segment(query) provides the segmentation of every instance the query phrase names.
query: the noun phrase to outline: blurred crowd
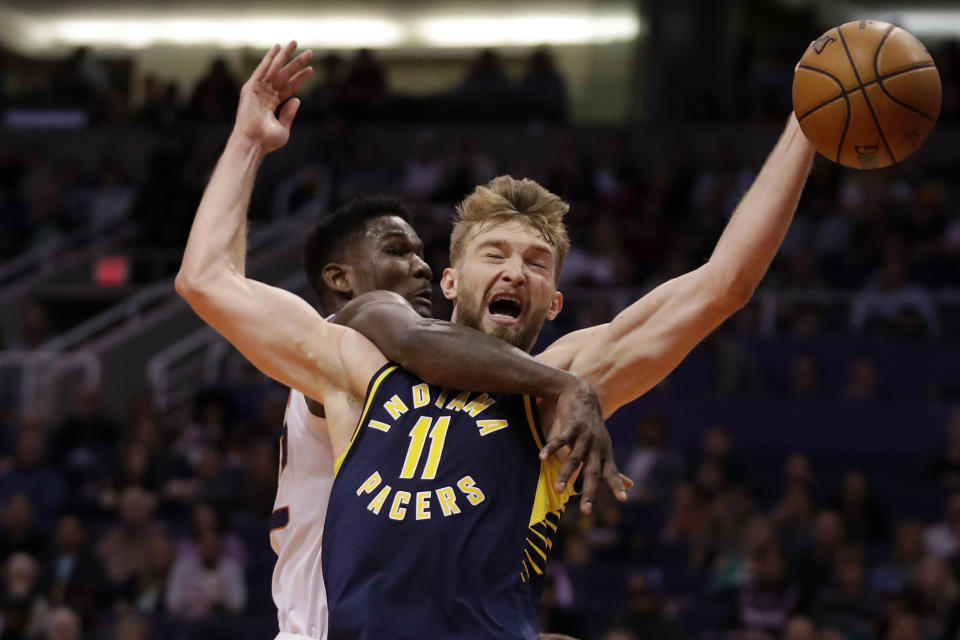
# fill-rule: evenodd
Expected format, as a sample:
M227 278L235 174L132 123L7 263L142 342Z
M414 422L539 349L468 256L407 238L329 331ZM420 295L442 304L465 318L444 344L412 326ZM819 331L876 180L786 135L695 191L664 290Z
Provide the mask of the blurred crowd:
M641 412L628 431L614 433L622 470L637 482L624 507L602 492L590 517L580 514L575 501L564 515L548 567L541 617L545 628L587 640L777 640L947 640L960 630L960 411L950 415L935 451L878 455L840 449L806 455L803 433L788 434L797 451L756 451L751 442L737 441L738 426L697 425L699 444L676 446L667 413ZM97 388L83 388L63 424L52 425L30 414L6 432L0 468L0 638L44 640L268 637L275 622L269 584L274 558L268 542L268 522L273 503L285 391L259 378L200 391L188 421L163 428L147 395L134 399L122 423L103 413Z
M638 483L623 509L604 494L588 518L571 505L562 522L546 585L542 615L546 629L590 640L664 640L691 638L738 640L937 640L957 637L960 619L960 413L947 421L941 447L927 455L867 456L845 451L807 456L802 436L793 441L796 453L760 451L737 437L738 426L683 425L703 434L699 445L674 443L670 412L632 412L628 431L614 433L622 469ZM269 594L273 557L268 540L285 391L253 377L198 393L189 421L164 424L148 396L135 398L122 421L103 412L98 388L83 388L65 422L50 425L42 416L0 417L0 639L42 640L272 637L276 616ZM566 85L547 50L537 50L519 80L508 76L496 52L481 52L470 62L460 85L441 95L411 98L393 90L375 52L320 56L318 80L310 86L300 118L317 143L301 170L262 176L251 211L254 220L270 219L280 198L285 212L332 207L357 193L396 192L409 201L435 275L446 265L451 207L475 186L503 173L534 178L569 201L572 248L560 288L585 291L546 331L558 333L604 321L644 290L702 264L758 167L729 139L706 148L680 129L652 162L640 129L628 127L601 138L566 122ZM712 396L772 397L774 411L789 411L789 401L845 403L852 422L869 402L909 400L918 415L928 399L960 401L955 361L934 362L937 348L960 338L960 314L945 313L940 292L960 289L960 197L955 162L906 163L881 172L850 172L818 161L793 226L763 287L804 294L765 316L761 300L745 308L691 358L710 355L700 387L674 381L670 393L687 406ZM0 52L0 111L77 110L113 145L116 124L134 124L156 136L142 177L108 154L83 167L44 145L0 144L0 262L82 231L95 234L122 222L134 225L130 246L181 249L215 154L193 136L197 125L230 123L241 80L219 60L185 97L178 86L156 76L145 78L140 102L131 101L130 65L80 50L64 61L34 61ZM712 114L716 118L786 115L789 76L758 64L741 70L754 111ZM64 330L67 314L38 298L24 306L20 331L3 337L4 349L34 349ZM944 77L946 124L960 116L960 57L955 43L933 52ZM826 339L849 333L915 349L909 368L898 351L884 362ZM372 143L357 132L368 122L412 121L399 152ZM497 147L465 121L496 120L535 150ZM794 351L755 341L765 324L804 347ZM146 284L159 276L133 271L133 283ZM821 293L846 292L840 309Z
M3 567L0 591L0 638L68 640L95 638L138 640L168 638L267 637L276 621L269 588L273 559L267 535L276 482L276 441L286 399L274 389L260 389L244 398L245 406L239 406L225 392L213 391L197 397L194 419L171 433L162 430L148 398L137 398L122 425L102 412L97 388L84 388L76 397L73 410L62 424L48 425L41 416L27 415L5 441L0 466L0 558ZM260 412L254 415L242 412L252 406Z
M561 525L562 534L542 615L548 628L608 640L723 638L727 640L947 640L960 633L960 555L958 549L960 514L957 468L960 457L960 413L948 421L943 448L927 455L883 460L834 452L817 458L796 452L774 457L740 452L730 429L720 426L704 427L699 447L687 451L670 446L668 419L654 412L641 419L636 429L636 443L623 468L636 482L626 508L621 508L606 494L590 517L569 508Z

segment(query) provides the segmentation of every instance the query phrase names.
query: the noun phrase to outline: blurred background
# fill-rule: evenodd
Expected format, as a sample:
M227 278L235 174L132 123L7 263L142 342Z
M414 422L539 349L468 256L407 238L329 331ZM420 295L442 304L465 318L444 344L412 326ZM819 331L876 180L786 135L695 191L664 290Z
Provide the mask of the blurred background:
M300 270L301 238L311 223L356 193L396 192L409 201L435 275L446 265L451 207L475 186L503 173L534 178L569 201L572 249L562 280L566 310L544 331L543 345L576 328L605 321L654 286L703 263L791 111L792 68L810 41L845 20L877 17L903 26L925 41L941 72L945 96L940 122L919 154L890 169L857 173L818 159L788 238L753 302L712 335L666 381L609 421L622 469L638 483L624 508L604 495L590 518L568 508L553 555L541 613L545 629L589 640L764 639L930 640L956 638L960 627L960 65L960 8L932 0L848 3L825 0L616 1L269 3L256 1L0 0L0 639L270 638L276 631L268 531L286 391L257 373L178 299L172 286L195 207L230 128L240 86L271 43L295 38L318 53L290 144L264 163L250 212L249 274L314 299ZM202 564L234 578L200 593L192 577Z

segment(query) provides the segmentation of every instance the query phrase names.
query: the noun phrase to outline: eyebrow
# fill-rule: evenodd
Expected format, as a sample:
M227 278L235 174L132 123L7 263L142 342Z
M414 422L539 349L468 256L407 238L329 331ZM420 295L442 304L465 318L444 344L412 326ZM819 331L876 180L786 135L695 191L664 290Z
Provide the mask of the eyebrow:
M381 237L381 241L388 241L396 239L401 239L410 242L413 246L422 250L424 247L422 240L412 240L407 233L398 229L393 229L383 233Z
M509 245L509 242L503 239L492 238L483 241L477 245L477 249L481 249L487 247L503 248ZM549 245L542 243L531 244L528 248L537 251L550 254L551 258L553 256L553 252Z

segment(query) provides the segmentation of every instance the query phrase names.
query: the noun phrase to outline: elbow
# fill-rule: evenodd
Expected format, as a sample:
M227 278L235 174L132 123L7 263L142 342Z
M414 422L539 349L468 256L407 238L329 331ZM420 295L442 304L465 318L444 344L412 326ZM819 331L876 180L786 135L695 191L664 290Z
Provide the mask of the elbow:
M211 286L208 277L194 269L187 268L182 266L174 280L174 287L179 296L193 306L208 296Z
M710 289L709 298L713 301L713 305L722 310L726 315L730 315L743 308L750 302L759 283L748 274L734 273L726 273L714 270L711 277L707 279L707 285Z
M197 298L201 289L196 275L191 273L183 268L181 268L174 280L174 288L179 296L188 302Z
M741 309L747 305L753 297L756 290L756 285L752 282L735 282L727 288L724 296L726 305L731 309L731 312L735 312Z

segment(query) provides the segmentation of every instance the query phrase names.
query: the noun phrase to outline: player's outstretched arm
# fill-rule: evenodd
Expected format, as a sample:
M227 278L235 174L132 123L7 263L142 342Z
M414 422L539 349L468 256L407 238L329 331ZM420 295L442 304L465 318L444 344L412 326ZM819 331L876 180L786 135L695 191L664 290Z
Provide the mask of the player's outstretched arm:
M663 284L620 313L610 323L575 332L559 340L537 358L549 364L567 369L579 375L597 391L604 413L608 416L621 406L643 394L669 374L692 349L727 318L747 303L763 277L783 239L794 214L814 156L814 150L801 131L795 115L791 114L783 133L727 225L709 261L698 269Z
M236 123L203 195L195 217L176 284L177 291L203 319L227 339L266 375L322 400L330 383L341 387L347 382L362 390L368 380L355 381L343 367L340 350L356 350L363 355L377 352L363 337L326 323L310 305L291 293L245 278L246 216L256 174L265 155L287 143L291 124L300 103L296 98L286 101L310 74L308 51L286 64L297 43L292 42L282 49L278 45L269 51L242 89ZM376 356L372 354L370 366L376 370ZM275 110L286 100L278 118ZM358 376L364 375L357 366Z
M460 324L420 317L402 296L390 291L375 291L355 298L337 313L336 322L344 324L368 337L388 359L402 365L429 383L467 391L527 394L556 402L558 415L556 425L552 430L544 426L548 440L543 455L548 456L564 446L570 446L572 452L558 479L564 484L580 462L584 462L584 489L580 505L591 505L601 476L619 499L625 499L624 477L620 475L614 459L610 436L604 424L596 394L584 381L574 374L541 363L523 351L497 338Z

